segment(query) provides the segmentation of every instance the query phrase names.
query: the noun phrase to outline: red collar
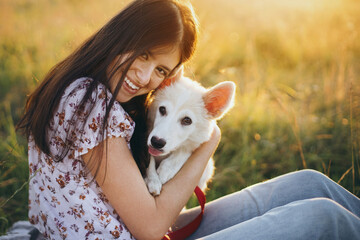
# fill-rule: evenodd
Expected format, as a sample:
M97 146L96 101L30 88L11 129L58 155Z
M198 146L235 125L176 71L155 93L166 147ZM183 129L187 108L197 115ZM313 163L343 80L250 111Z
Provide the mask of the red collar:
M198 201L201 207L201 211L197 217L194 220L183 227L164 236L162 240L183 240L189 236L196 231L200 224L203 216L206 199L205 195L204 194L201 189L197 186L194 191L198 199Z

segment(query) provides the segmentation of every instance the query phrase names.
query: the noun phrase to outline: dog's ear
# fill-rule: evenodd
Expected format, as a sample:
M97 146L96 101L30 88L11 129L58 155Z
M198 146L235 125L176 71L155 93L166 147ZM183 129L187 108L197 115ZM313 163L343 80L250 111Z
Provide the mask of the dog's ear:
M230 81L226 81L218 84L206 91L204 95L203 96L205 107L209 115L212 119L218 119L222 117L233 105L234 100L235 90L236 87L234 83Z
M167 78L159 85L157 89L161 89L171 85L172 84L176 81L183 76L183 66L181 66L177 71L175 75L171 77Z

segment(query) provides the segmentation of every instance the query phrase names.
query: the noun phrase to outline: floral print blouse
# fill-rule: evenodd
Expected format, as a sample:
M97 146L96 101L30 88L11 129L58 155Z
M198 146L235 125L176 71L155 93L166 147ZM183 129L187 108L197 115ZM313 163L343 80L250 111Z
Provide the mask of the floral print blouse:
M59 106L52 120L47 134L50 142L50 151L54 153L63 146L65 137L70 130L73 142L72 146L62 161L57 162L51 157L40 151L36 146L34 141L30 135L28 148L30 176L32 176L29 185L29 219L47 239L134 239L97 184L90 174L86 174L85 165L81 156L96 146L101 142L101 123L106 111L106 101L110 101L111 93L104 85L99 84L92 93L91 100L94 106L91 110L80 111L77 115L89 116L85 122L85 118L77 117L75 121L73 116L93 79L87 78L80 78L73 82L66 90L60 101ZM126 139L128 144L133 133L135 124L116 100L110 111L108 121L105 138L116 137L122 137Z

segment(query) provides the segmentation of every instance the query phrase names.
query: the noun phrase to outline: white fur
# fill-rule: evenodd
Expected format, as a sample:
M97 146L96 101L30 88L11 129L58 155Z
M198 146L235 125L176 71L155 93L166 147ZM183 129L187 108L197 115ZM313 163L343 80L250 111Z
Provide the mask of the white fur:
M235 89L234 83L230 82L220 83L227 84L231 88L226 105L221 111L221 114L217 116L211 116L205 106L204 99L206 94L214 88L207 90L196 82L188 78L182 76L169 86L163 88L156 91L149 106L148 119L148 124L150 132L148 138L148 146L152 145L151 139L155 137L163 140L167 143L161 148L162 152L158 157L151 156L149 166L147 170L145 181L151 194L155 195L159 195L163 184L164 184L176 175L193 151L202 143L209 140L216 120L220 118L232 106ZM205 191L208 181L212 178L214 171L214 162L212 158L209 161L198 186ZM192 123L189 125L182 125L181 120L185 117L191 118ZM166 111L165 115L161 114L159 110L160 106L165 107Z

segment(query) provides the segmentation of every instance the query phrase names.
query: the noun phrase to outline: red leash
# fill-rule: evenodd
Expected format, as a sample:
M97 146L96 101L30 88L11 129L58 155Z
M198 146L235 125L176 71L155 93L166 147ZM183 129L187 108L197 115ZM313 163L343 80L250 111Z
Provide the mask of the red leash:
M204 194L201 189L197 186L194 191L198 199L198 201L201 207L201 211L197 217L191 222L186 225L182 228L169 233L170 234L165 235L162 240L183 240L192 234L192 233L196 231L200 224L203 216L206 199L205 195Z

